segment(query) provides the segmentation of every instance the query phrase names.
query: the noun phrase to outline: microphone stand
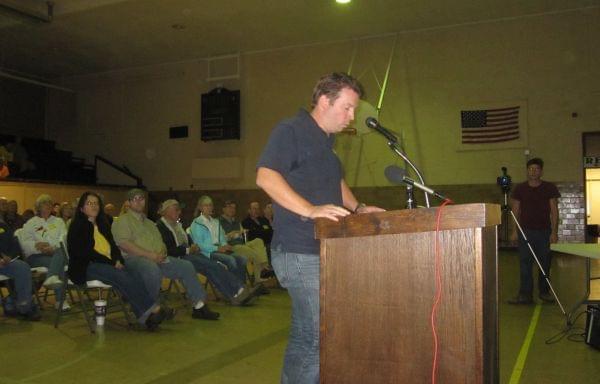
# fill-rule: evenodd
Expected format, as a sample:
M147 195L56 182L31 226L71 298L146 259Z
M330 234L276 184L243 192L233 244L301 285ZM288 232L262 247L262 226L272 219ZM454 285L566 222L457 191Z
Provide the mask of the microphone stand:
M396 141L388 139L388 145L392 151L396 153L400 157L412 168L419 179L421 184L426 185L423 177L421 173L411 160L405 155L399 147ZM430 208L430 204L428 194L424 193L426 205L427 208Z
M407 191L407 202L406 209L413 209L417 207L414 198L414 189L413 185L408 184L406 185Z

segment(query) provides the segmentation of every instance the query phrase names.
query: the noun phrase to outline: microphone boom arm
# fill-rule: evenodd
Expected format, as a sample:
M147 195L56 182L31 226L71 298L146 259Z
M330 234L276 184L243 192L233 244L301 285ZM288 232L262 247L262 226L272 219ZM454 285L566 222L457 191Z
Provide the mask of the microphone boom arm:
M396 153L399 156L412 168L419 179L422 185L426 185L423 177L421 173L411 160L403 153L396 142L389 140L388 145L392 151ZM428 193L424 192L424 195L426 203L426 207L430 209L430 205Z

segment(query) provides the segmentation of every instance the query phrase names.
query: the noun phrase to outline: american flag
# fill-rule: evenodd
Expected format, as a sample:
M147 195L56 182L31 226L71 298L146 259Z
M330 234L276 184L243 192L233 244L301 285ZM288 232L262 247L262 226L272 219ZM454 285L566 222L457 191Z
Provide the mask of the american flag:
M479 110L461 111L462 141L463 144L470 144L493 143L515 140L519 139L519 114L520 106L485 110Z

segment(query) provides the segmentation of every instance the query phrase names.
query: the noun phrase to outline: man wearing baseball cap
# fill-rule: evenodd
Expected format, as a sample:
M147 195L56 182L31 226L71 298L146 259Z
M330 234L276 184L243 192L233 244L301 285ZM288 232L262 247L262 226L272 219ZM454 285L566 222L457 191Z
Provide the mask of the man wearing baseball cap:
M147 218L144 212L146 200L146 194L143 190L136 188L128 191L127 196L130 206L128 212L122 215L112 224L112 231L114 239L123 252L128 266L140 274L148 291L152 297L158 300L162 277L180 280L184 285L188 299L192 302L193 308L192 317L198 319L217 320L220 313L211 311L206 304L206 293L197 278L195 269L189 261L167 256L166 248L160 233L156 227L155 223Z

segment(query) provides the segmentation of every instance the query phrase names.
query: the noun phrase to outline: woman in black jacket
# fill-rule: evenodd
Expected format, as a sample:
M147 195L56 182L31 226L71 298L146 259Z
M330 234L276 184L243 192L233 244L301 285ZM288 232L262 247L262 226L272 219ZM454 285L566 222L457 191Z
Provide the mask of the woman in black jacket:
M89 280L99 280L114 287L127 299L140 324L145 324L149 330L155 330L166 315L159 305L153 301L144 287L143 281L125 267L125 262L118 247L115 243L105 214L100 196L92 192L86 192L80 197L67 237L67 244L69 256L69 275L74 284L84 284Z

